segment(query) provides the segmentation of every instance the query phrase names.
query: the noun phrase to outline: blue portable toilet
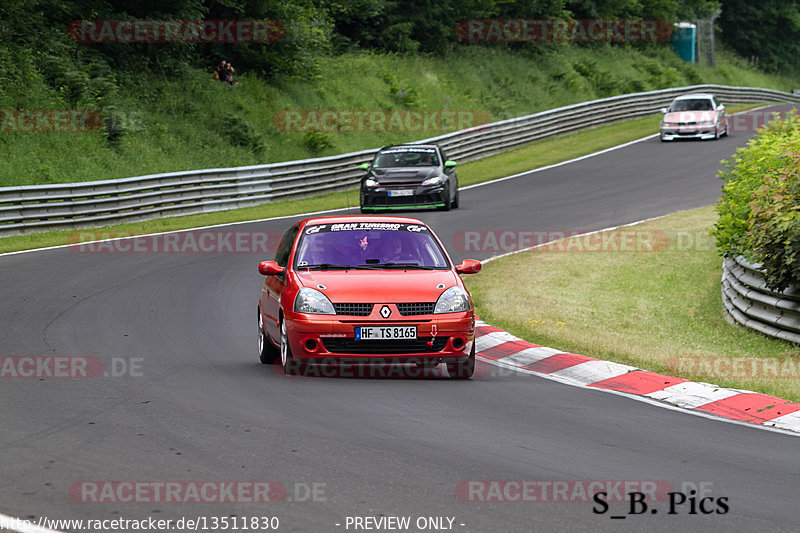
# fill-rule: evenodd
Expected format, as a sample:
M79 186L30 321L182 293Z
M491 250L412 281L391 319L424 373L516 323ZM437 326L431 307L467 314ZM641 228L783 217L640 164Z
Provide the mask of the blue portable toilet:
M696 34L697 32L696 25L688 22L674 23L675 28L671 36L671 43L673 48L683 61L696 63Z

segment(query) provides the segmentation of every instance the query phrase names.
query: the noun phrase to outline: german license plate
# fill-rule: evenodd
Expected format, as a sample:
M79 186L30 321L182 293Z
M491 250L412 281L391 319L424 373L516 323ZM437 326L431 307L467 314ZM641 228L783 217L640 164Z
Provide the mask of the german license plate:
M398 190L392 190L388 191L389 196L391 197L412 196L414 192L412 189L402 189Z
M368 327L355 327L355 340L381 340L404 339L417 339L417 326L370 326Z

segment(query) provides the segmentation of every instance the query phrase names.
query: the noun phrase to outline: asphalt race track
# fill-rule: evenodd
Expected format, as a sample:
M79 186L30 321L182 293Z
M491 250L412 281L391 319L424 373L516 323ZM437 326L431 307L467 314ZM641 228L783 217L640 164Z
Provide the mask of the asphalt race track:
M617 395L565 385L536 377L500 371L479 361L478 378L464 382L441 379L379 379L284 377L279 366L261 366L256 355L256 306L261 277L255 268L263 253L80 253L64 248L0 257L0 356L80 356L102 360L107 376L78 379L0 378L1 465L0 513L25 518L73 519L239 517L279 517L279 531L355 532L354 517L409 516L413 532L419 517L453 517L453 532L637 531L797 531L797 503L800 496L800 438L666 409ZM496 254L459 252L452 240L459 230L595 230L713 203L720 195L719 162L747 142L750 134L736 133L719 141L663 144L655 138L556 168L462 191L461 208L450 212L415 213L434 227L455 260ZM574 496L542 496L549 501L469 501L490 493L457 491L473 480L524 480L555 481L624 480L665 484L686 493L687 501L671 516L666 498L651 503L648 512L628 515L629 503L611 503L607 514L594 514L595 502ZM89 481L155 482L160 481L275 481L287 487L287 498L271 504L242 503L165 503L142 497L130 503L92 503L84 491ZM217 228L221 231L283 233L293 218ZM505 497L512 500L519 491L505 483ZM701 497L715 498L705 504L706 516L698 509ZM721 513L720 497L730 510ZM691 515L690 496L698 505Z

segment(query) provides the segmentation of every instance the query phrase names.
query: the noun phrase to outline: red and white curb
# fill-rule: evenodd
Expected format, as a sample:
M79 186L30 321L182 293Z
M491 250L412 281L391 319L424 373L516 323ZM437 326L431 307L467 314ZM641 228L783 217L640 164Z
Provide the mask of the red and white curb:
M475 335L477 355L499 366L526 371L568 384L607 390L661 402L700 414L713 415L735 421L800 433L800 404L750 391L726 388L707 383L689 381L685 379L664 375L627 365L606 361L532 344L477 319Z

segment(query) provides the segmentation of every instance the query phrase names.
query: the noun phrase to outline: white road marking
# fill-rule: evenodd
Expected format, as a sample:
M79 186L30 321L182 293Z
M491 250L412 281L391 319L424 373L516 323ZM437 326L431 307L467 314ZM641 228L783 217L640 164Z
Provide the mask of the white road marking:
M778 417L763 423L766 426L771 426L796 432L800 432L800 410L792 413Z
M596 360L594 361L587 361L553 373L552 374L566 379L570 379L583 384L590 384L627 374L631 371L640 369L631 366L602 360Z
M476 339L476 351L479 352L493 348L506 342L520 340L519 338L504 331L499 332L493 332L482 336Z
M521 367L541 360L563 352L558 350L546 347L532 347L523 350L513 355L503 358L503 361L512 365L516 365Z
M658 391L647 394L646 396L682 407L692 409L720 400L728 398L748 391L743 391L732 389L723 388L716 385L702 382L682 382Z

